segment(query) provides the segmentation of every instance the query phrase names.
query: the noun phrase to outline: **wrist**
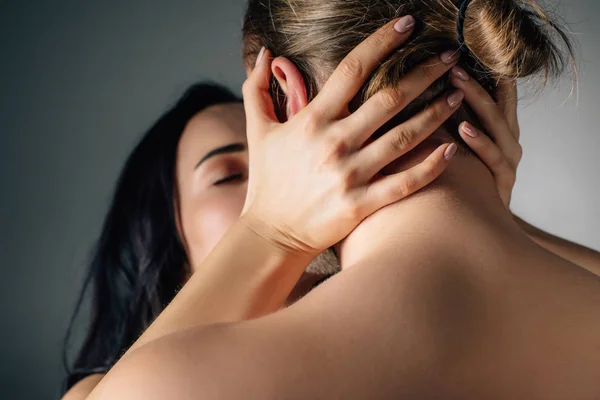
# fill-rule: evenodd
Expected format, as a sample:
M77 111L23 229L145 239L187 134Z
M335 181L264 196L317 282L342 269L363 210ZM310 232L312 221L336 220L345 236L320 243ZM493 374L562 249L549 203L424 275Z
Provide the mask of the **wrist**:
M308 246L296 239L286 231L266 222L263 219L249 211L245 213L238 219L238 223L242 228L256 237L264 245L270 248L273 252L281 255L281 257L299 260L307 260L307 264L319 254L319 251Z
M209 303L214 305L205 309L202 314L195 317L213 323L238 321L265 315L281 308L311 260L294 253L270 240L266 230L249 218L245 216L239 218L197 269L180 294L186 296L189 303Z

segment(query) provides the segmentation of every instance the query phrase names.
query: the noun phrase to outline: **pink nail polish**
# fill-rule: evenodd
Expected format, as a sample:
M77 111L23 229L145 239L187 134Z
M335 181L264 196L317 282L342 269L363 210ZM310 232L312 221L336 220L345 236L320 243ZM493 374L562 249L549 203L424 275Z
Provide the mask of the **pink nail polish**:
M399 33L406 33L410 30L415 26L415 21L414 17L410 16L405 16L396 22L393 29Z
M478 132L472 128L471 128L469 124L465 122L465 123L462 124L462 129L464 132L464 133L473 138L479 137L478 136Z
M452 69L452 74L464 81L469 81L470 77L466 71L462 68L458 66L454 66Z
M445 159L448 161L455 155L458 149L457 145L454 143L451 144L451 145L446 148L444 155Z
M448 105L452 108L455 108L464 98L464 94L462 91L458 90L451 94L447 97L447 101Z
M458 60L459 56L458 51L446 51L440 55L442 62L446 64L450 64Z
M263 46L260 51L256 59L256 61L255 66L259 64L263 56L265 51L265 47Z

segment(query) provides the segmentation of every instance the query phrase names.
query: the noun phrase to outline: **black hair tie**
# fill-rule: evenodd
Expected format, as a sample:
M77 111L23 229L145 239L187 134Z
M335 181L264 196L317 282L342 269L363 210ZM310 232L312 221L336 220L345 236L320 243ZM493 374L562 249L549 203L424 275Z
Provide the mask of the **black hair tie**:
M467 9L472 0L459 0L457 6L459 9L456 26L456 32L460 51L464 52L468 52L468 48L465 42L464 35L464 26L465 22Z

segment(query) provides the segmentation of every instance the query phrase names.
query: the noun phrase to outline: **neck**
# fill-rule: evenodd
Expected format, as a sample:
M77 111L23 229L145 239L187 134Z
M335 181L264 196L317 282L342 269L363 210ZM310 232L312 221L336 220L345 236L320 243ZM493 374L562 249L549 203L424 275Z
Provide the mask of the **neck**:
M416 194L380 210L365 220L341 243L338 250L343 268L370 261L379 256L389 257L391 254L401 258L411 252L426 250L427 257L433 254L443 255L452 252L455 256L467 247L477 249L477 243L500 243L524 237L498 195L492 174L475 156L456 156L446 170L436 181ZM402 161L402 165L394 165L393 170L405 169L407 161Z

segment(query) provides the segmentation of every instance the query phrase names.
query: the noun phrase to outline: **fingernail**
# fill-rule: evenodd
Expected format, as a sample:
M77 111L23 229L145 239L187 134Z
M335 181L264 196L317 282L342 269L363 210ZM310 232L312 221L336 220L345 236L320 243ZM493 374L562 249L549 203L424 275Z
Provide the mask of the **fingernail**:
M257 57L256 61L255 66L259 64L263 56L265 51L265 47L263 46L260 51Z
M459 56L458 52L456 51L446 51L440 55L441 60L446 64L450 64L458 60Z
M458 66L454 66L452 69L452 74L456 76L460 79L464 81L469 81L470 77L466 71L462 68Z
M470 125L466 122L465 121L462 125L462 129L464 132L464 133L473 138L479 137L478 136L478 131L470 127Z
M448 105L452 108L456 107L459 103L463 101L464 97L464 93L462 91L458 90L450 94L447 98Z
M444 155L445 159L448 161L455 155L458 149L457 145L454 143L451 144L451 145L446 148Z
M415 18L409 15L403 17L394 24L394 30L398 32L399 33L406 33L412 29L415 25Z

